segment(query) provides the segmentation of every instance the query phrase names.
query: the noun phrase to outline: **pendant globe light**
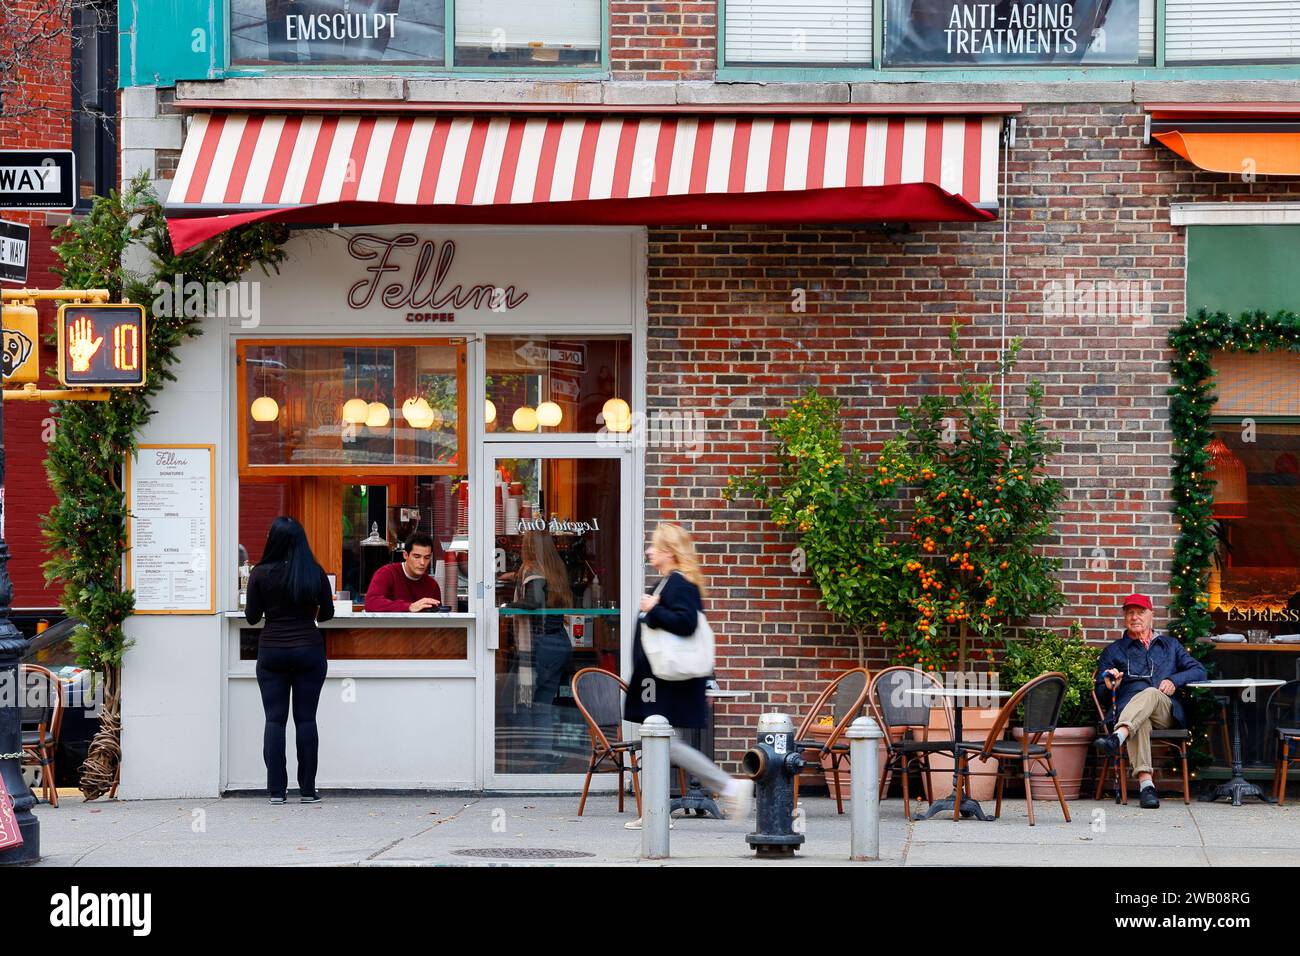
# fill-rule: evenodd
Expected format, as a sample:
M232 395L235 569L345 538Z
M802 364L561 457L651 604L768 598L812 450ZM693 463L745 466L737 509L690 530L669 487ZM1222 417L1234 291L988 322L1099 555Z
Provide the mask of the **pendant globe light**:
M1206 478L1214 482L1214 499L1211 517L1222 520L1243 519L1247 516L1248 495L1247 490L1247 473L1244 465L1219 437L1215 437L1206 448L1210 461L1205 474Z
M631 430L631 414L630 407L624 399L618 396L619 390L619 377L618 344L615 340L614 368L615 376L615 396L607 400L602 406L601 417L605 427L609 432L620 433L625 433Z
M544 427L554 427L560 424L563 416L561 407L556 403L552 401L547 401L540 404L536 411L537 420L540 425Z
M358 396L346 401L343 406L342 415L344 422L355 425L364 425L368 416L368 403L362 398ZM354 349L354 383L353 390L355 396L359 379L359 350Z
M428 429L435 423L436 414L426 399L421 396L405 400L401 408L401 414L408 424L417 429Z
M538 414L536 410L529 406L524 405L516 409L512 416L512 427L519 432L531 432L536 431L538 424Z
M262 394L251 403L250 414L254 421L261 422L272 422L277 420L280 409L277 401L266 393L266 368L265 359L261 361L262 369Z
M496 420L497 414L497 409L494 403L488 398L485 402L485 423L489 425L493 424Z

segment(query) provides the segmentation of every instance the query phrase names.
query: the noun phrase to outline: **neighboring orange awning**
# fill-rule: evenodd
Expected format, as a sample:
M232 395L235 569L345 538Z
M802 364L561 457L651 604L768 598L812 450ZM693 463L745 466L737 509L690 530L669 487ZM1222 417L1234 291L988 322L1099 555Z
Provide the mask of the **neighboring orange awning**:
M1148 107L1151 137L1200 168L1219 173L1292 176L1300 175L1300 111L1292 104L1153 104Z

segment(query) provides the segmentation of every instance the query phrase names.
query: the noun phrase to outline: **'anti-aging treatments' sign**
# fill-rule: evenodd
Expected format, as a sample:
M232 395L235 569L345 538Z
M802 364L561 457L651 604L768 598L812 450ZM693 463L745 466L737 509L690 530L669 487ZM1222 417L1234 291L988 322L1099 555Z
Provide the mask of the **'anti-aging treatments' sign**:
M1139 0L922 0L887 0L884 58L886 66L948 66L1137 64L1139 59Z

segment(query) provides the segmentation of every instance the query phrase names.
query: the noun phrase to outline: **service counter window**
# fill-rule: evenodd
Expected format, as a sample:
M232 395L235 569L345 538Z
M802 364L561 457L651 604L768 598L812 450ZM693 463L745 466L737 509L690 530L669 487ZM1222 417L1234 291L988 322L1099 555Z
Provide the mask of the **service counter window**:
M628 432L632 426L631 385L631 338L627 336L598 336L570 337L540 336L489 336L487 340L486 386L487 401L485 419L488 433L530 434Z
M466 472L465 341L420 339L375 341L293 340L240 341L237 345L237 400L239 412L239 527L241 596L248 569L258 561L272 520L284 513L302 522L316 557L334 581L337 616L364 610L364 596L377 570L405 557L405 545L412 533L423 532L433 539L433 559L426 573L437 584L441 606L452 611L468 611L469 491ZM331 657L375 659L463 659L467 651L464 629L421 628L416 632L361 619L355 628L340 629L337 623L326 633Z

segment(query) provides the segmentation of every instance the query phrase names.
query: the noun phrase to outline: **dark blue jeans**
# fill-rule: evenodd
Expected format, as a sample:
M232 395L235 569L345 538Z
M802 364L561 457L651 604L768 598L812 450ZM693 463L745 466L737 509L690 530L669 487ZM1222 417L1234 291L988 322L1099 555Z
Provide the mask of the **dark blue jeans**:
M267 790L273 796L285 796L288 780L286 765L286 731L291 702L295 727L298 784L302 795L315 795L319 739L315 715L328 668L323 643L319 646L291 648L259 647L256 672L265 712L264 759L267 771Z

